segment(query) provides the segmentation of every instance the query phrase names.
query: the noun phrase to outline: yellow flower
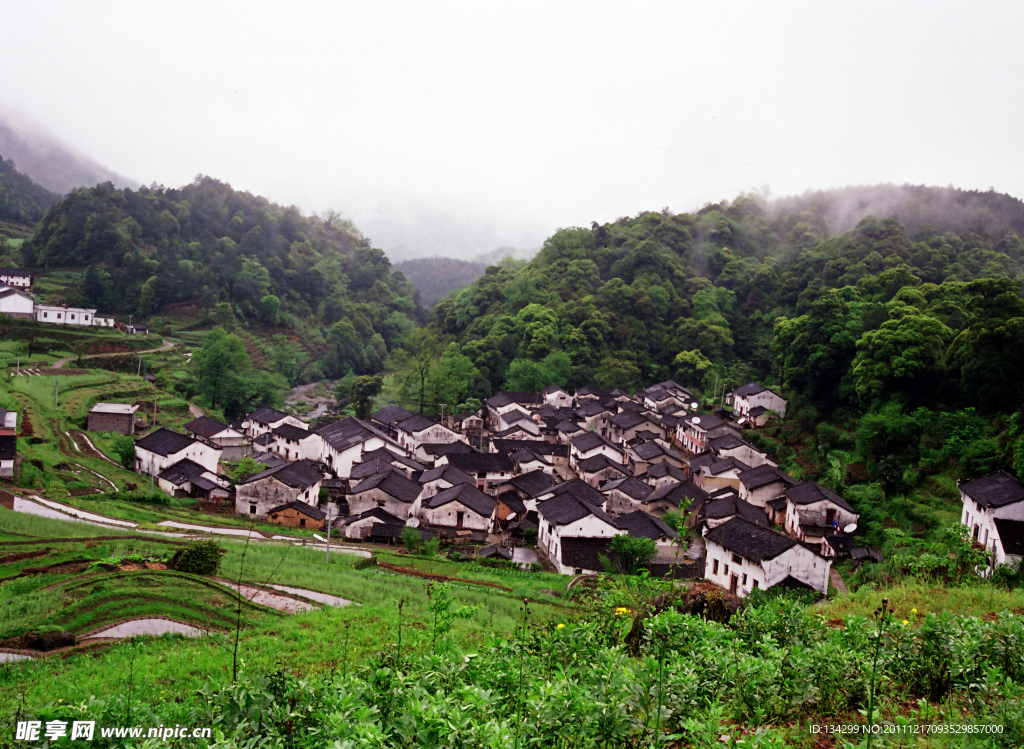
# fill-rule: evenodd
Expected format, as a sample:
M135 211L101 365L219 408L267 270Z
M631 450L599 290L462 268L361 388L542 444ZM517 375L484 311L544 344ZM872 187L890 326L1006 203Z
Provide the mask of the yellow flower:
M909 621L905 619L902 623L904 625L909 625Z
M631 611L627 608L623 607L619 607L615 609L615 615L628 615Z
M564 623L559 623L556 627L556 629L561 629L565 627Z
M916 608L912 608L910 613L913 615L917 615L918 612Z

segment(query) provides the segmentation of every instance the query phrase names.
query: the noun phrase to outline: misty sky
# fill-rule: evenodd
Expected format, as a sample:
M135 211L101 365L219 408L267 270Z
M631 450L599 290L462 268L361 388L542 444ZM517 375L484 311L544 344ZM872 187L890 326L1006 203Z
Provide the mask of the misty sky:
M308 212L334 208L392 255L471 254L503 245L536 246L556 228L669 207L680 212L767 185L775 196L850 184L905 182L999 190L1024 198L1021 30L1024 7L1019 3L950 2L766 3L479 2L203 3L124 2L48 3L3 0L0 111L33 121L76 150L135 180L178 186L204 173Z

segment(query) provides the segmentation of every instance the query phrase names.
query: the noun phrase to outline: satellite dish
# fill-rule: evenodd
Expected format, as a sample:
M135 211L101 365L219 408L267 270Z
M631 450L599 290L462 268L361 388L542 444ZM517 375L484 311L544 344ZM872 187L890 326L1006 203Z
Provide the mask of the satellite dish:
M322 542L326 543L326 539L325 539L319 535L314 533L314 538Z
M843 530L844 533L852 533L856 531L857 527L857 523L851 523L844 527Z
M507 520L511 521L515 519L517 515L517 513L513 512L507 516L506 520Z
M702 422L700 422L700 417L698 416L694 417L691 421L692 424L698 425Z
M418 528L420 521L417 517L409 517L406 522L406 526L413 528Z

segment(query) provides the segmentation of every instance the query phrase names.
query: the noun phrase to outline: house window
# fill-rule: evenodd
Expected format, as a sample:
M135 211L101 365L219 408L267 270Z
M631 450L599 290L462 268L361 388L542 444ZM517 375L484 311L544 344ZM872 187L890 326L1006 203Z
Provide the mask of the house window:
M744 585L744 587L747 583L747 576L748 575L744 574L742 576L742 585Z
M713 571L712 569L713 574L718 574L719 563L719 559L715 559L714 561L713 559Z
M732 561L737 564L741 564L741 558L736 554L732 554Z
M306 525L306 521L303 517L299 522L300 527L305 527Z
M729 565L727 564L725 564L723 568L723 574L728 575L729 571Z
M249 513L252 514L256 514L257 510L257 505L254 503L250 503L249 508Z
M754 579L753 582L753 588L756 589L759 587L759 583L758 580Z
M43 315L44 318L46 318L48 317L48 313L46 312L44 312Z

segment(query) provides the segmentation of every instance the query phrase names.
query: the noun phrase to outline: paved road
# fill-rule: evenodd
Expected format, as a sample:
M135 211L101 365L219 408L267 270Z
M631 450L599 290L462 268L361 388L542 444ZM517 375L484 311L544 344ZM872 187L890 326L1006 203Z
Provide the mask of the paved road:
M849 591L839 572L834 569L830 569L830 580L832 584L840 594L848 594Z
M153 349L133 352L121 352L105 353L81 356L71 356L60 359L53 363L51 368L56 369L61 368L70 361L80 359L90 359L102 357L123 355L127 353L145 354L162 351L169 349L177 344L166 340L161 346Z

